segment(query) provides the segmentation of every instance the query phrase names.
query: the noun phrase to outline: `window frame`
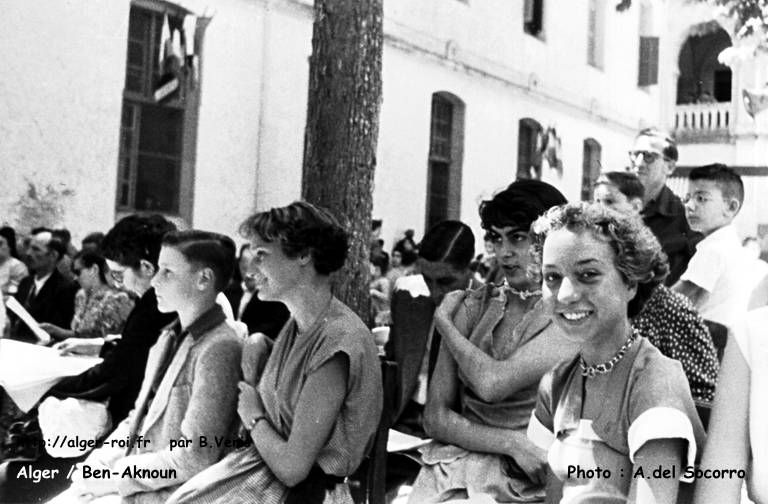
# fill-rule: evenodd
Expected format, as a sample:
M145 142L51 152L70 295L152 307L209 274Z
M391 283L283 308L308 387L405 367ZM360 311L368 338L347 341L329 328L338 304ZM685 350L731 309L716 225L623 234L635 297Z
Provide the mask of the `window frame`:
M176 95L160 102L155 101L153 95L158 75L159 29L157 23L162 21L162 15L166 14L178 21L191 12L179 6L160 0L135 0L130 3L128 36L126 42L126 78L123 91L120 123L117 183L115 206L117 218L136 212L155 212L182 219L191 225L194 193L194 172L198 122L200 81L191 83L193 77L183 74L180 80L179 90ZM143 209L136 201L140 175L139 160L142 155L140 144L142 114L147 112L148 107L179 111L181 115L178 125L177 139L180 144L177 154L143 152L158 160L167 157L175 162L175 187L170 209ZM129 89L127 83L131 67L128 56L131 46L130 26L134 16L146 13L151 15L149 26L149 40L144 42L144 63L141 92ZM199 69L202 52L202 28L199 21L195 31L195 46ZM127 117L127 109L133 112Z
M460 218L464 130L464 120L465 106L462 100L456 96L446 92L437 92L432 94L430 105L430 124L425 211L425 232L434 224L443 220ZM450 109L450 118L447 128L445 119L436 114L442 106L444 110ZM445 181L442 188L444 190L442 194L435 193L435 185L438 181L438 175ZM445 173L437 174L438 170L444 170Z

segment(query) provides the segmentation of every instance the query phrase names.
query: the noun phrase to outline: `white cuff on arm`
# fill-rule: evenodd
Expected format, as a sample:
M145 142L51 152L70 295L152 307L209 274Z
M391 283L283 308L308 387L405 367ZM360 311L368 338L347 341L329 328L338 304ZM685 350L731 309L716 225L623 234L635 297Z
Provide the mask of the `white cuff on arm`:
M527 438L538 447L546 451L550 449L555 440L555 434L552 432L540 422L533 411L531 415L531 419L528 426L527 433Z
M653 407L643 412L630 426L628 432L629 457L631 461L635 463L635 454L646 442L657 439L682 439L687 441L687 452L685 457L682 461L683 471L688 467L694 465L697 448L692 426L690 419L680 410L670 407ZM692 480L683 478L681 473L681 481L689 482Z

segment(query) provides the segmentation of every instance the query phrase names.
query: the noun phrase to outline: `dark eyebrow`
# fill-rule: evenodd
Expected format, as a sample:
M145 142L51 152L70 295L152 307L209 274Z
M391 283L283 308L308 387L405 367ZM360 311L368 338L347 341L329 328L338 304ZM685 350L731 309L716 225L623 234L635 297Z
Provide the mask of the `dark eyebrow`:
M583 265L593 263L598 263L602 262L597 259L591 258L587 258L589 259L585 259L578 261L577 262L578 265Z

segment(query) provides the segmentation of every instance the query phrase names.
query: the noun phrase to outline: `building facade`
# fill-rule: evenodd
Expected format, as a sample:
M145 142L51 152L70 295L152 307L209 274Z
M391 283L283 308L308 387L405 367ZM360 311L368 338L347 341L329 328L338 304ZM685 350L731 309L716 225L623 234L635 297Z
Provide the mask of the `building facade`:
M70 228L77 239L90 231L108 229L116 218L134 211L161 211L184 225L234 234L240 221L252 211L285 204L299 197L313 12L311 0L180 0L176 4L158 0L37 0L1 0L5 22L0 38L0 163L5 189L0 195L0 219L23 227L34 216L47 215ZM373 201L388 246L407 228L417 229L417 238L429 224L444 218L459 218L479 232L478 203L518 177L537 177L556 185L570 200L586 196L600 170L620 170L628 165L627 151L638 128L657 124L688 135L678 116L688 105L678 101L679 55L692 27L710 21L705 10L675 1L635 1L629 9L617 12L615 0L418 0L384 0L383 98ZM755 142L744 129L757 127L737 107L739 88L748 70L734 71L727 129L730 142L686 143L681 149L681 166L695 166L706 158L746 166L759 166ZM718 93L723 93L723 72L717 74ZM722 160L702 153L723 151Z

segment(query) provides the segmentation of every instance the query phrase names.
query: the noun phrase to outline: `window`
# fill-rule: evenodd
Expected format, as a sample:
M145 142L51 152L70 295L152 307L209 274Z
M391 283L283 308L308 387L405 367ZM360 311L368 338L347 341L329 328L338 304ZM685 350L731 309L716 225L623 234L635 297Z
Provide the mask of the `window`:
M721 28L717 22L699 23L691 27L690 34L681 48L678 58L678 67L680 71L677 84L677 104L705 103L718 102L731 102L732 76L731 69L718 61L718 55L725 49L731 46L731 39L727 32Z
M524 118L519 121L518 150L518 156L517 179L541 179L542 163L540 148L543 129L541 125L536 121L530 118Z
M524 11L523 16L525 33L541 38L543 35L543 13L544 9L543 0L524 0Z
M461 170L463 154L463 130L464 106L460 99L448 93L436 93L432 95L430 139L428 169L426 230L442 220L459 218L460 208Z
M659 48L659 36L653 36L653 26L652 9L649 4L643 2L640 6L639 53L638 86L643 87L658 84Z
M589 0L588 13L587 52L587 63L592 66L601 69L603 68L604 46L604 29L605 25L604 18L604 4L605 0Z
M140 5L132 5L130 11L125 85L123 93L117 197L117 212L154 211L191 219L193 153L197 110L197 87L194 81L194 72L188 68L195 56L187 56L177 49L183 35L196 38L194 46L198 47L201 40L199 30L182 31L185 11L169 11L169 4L154 4L142 1ZM163 37L174 37L176 60L173 64L168 60L164 61L166 69L174 68L161 74L160 45ZM178 87L162 87L175 79Z
M592 200L593 186L599 175L601 170L601 145L593 138L584 139L583 148L583 169L582 176L581 201L588 201Z

